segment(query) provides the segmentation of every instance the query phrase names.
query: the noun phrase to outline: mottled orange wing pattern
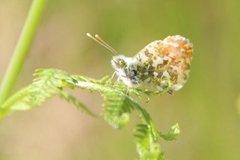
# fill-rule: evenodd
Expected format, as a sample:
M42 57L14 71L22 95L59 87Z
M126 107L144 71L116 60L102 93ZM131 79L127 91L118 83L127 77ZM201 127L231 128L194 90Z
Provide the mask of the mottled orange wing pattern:
M189 76L190 66L192 58L193 46L189 40L179 35L174 36L169 36L163 40L157 40L152 42L147 45L139 52L133 57L126 57L122 55L113 57L112 64L115 69L118 76L124 83L130 87L139 87L153 91L162 91L168 88L169 92L176 91L182 88L187 81ZM119 65L123 63L125 65Z

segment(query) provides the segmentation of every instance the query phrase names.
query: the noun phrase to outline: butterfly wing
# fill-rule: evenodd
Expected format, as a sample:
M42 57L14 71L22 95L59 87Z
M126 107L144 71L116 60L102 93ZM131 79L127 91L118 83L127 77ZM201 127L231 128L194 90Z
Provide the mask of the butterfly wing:
M138 62L144 66L144 69L141 69L144 71L142 79L145 84L144 86L154 86L150 87L158 90L164 90L167 86L170 90L174 90L176 91L183 87L187 80L189 75L191 59L192 59L192 45L189 40L181 36L177 35L178 36L170 36L162 40L156 40L150 43L141 50L134 58L136 58Z

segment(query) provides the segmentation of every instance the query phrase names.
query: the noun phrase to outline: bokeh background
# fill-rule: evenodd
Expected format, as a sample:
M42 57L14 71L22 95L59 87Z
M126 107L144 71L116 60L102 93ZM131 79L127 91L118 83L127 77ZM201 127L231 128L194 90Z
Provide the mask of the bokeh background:
M240 37L240 0L203 0L199 1L185 0L105 0L99 1L95 0L49 0L42 22L20 76L15 91L31 82L33 70L44 67L58 68L74 74L79 74L99 79L105 75L111 75L113 71L110 62L112 55L105 49L85 36L86 32L99 34L120 53L130 56L134 55L148 43L156 39L162 39L169 35L180 34L190 39L194 45L194 57L192 65L190 79L183 89L173 95L167 95L152 97L149 103L143 103L151 114L159 129L165 131L175 123L179 123L182 132L177 141L171 142L161 141L162 148L169 160L240 160ZM101 117L93 118L81 112L71 105L57 98L53 98L40 107L30 111L14 113L0 122L0 160L72 160L76 159L89 160L132 160L137 158L132 133L133 127L139 120L135 116L128 126L121 130L114 130L103 121ZM31 3L31 0L0 0L0 75L2 79L13 51ZM95 111L100 113L102 100L98 94L94 94L79 90L74 92L81 100Z

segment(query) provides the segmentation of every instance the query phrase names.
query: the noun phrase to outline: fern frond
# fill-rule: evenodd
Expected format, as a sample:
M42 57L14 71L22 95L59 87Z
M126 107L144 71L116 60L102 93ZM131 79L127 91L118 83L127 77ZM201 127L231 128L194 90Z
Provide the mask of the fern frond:
M129 120L129 114L132 110L133 108L129 102L129 100L124 95L117 92L108 92L104 94L103 93L105 103L104 104L104 111L103 116L104 114L104 119L111 125L115 128L120 128L124 126Z
M40 105L48 99L54 96L64 96L61 94L65 93L61 90L66 87L73 88L74 86L74 82L70 75L63 71L55 69L37 69L34 74L34 78L33 83L26 87L22 89L8 99L0 108L0 118L1 118L14 111L27 110ZM68 97L70 102L72 98L73 97ZM86 111L85 107L82 108ZM79 107L84 105L78 105Z
M152 126L151 126L147 124L138 124L136 128L136 132L135 134L137 146L137 150L139 155L139 159L142 160L161 160L165 157L163 157L163 153L161 151L160 145L158 141L158 137L155 137L154 133L153 135L152 132Z
M172 126L168 132L164 134L165 133L160 133L161 138L163 138L165 140L169 141L176 140L177 137L180 133L180 128L178 124L174 124L176 125Z
M71 103L90 115L95 115L88 108L73 95L72 95L63 89L68 88L74 89L79 88L100 93L104 97L103 114L105 121L115 128L120 128L126 125L130 118L130 113L135 110L143 122L141 124L137 125L135 134L138 154L140 160L163 160L163 153L161 150L159 142L160 136L166 140L174 140L179 133L179 129L178 124L172 127L166 135L156 129L149 113L134 99L129 95L133 94L139 96L143 94L150 95L160 94L151 92L137 89L129 89L122 83L114 83L107 77L97 80L91 78L78 75L71 75L63 71L56 69L37 69L34 74L34 78L33 83L19 91L7 100L0 108L0 118L1 118L14 111L27 110L40 105L48 99L54 96L58 96Z
M88 109L88 107L81 102L74 96L67 92L63 91L61 91L59 95L61 95L59 96L70 103L72 103L74 105L78 108L84 111L88 114L92 116L96 117L96 116L92 111Z

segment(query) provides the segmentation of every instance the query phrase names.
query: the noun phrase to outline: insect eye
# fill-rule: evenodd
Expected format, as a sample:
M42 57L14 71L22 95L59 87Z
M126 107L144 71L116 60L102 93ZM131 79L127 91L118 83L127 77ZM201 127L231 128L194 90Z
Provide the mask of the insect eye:
M126 66L126 62L124 60L120 59L118 62L120 68L121 67L122 68Z

